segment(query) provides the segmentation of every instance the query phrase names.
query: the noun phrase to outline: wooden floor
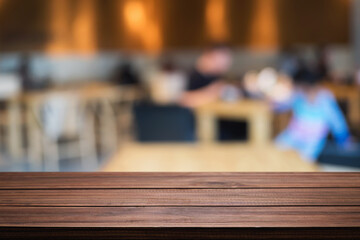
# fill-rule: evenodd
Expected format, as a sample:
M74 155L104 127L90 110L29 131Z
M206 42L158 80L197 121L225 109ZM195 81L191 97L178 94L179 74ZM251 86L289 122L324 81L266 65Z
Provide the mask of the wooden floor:
M103 166L103 171L126 172L275 172L301 172L318 171L317 165L305 162L295 151L281 151L272 146L259 146L235 143L231 144L215 144L209 145L203 144L138 144L135 143L122 146L109 162Z
M360 173L2 173L0 177L0 239L47 239L50 235L52 239L240 239L357 239L360 235Z

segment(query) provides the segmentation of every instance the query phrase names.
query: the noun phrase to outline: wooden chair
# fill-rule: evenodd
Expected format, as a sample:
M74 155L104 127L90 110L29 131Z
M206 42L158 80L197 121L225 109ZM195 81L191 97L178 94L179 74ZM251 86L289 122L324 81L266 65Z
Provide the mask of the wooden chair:
M98 105L99 127L99 135L100 145L103 153L108 154L116 151L121 143L134 140L134 127L133 107L135 102L142 97L137 88L124 86L113 86L103 90L101 96L94 101Z
M44 161L43 166L45 171L59 171L60 167L59 161L64 157L72 158L77 157L81 158L83 170L95 170L98 164L95 142L94 114L88 108L86 102L79 99L72 93L68 94L62 93L57 95L52 94L42 99L35 101L30 105L28 110L29 132L29 158L31 163L36 166L40 166L38 159L44 156ZM67 122L69 118L73 118L72 126L68 127Z
M331 83L325 83L327 84L322 84L333 93L335 97L338 101L345 101L348 109L346 117L349 123L350 127L355 128L353 129L358 129L360 125L360 90L357 86L353 85L339 85Z
M21 104L14 100L21 94L21 82L20 78L16 75L6 74L0 74L0 100L4 105L0 111L0 126L4 129L1 141L6 147L7 152L13 160L18 160L22 159L23 155L23 141L22 130L25 124L22 113L23 113Z

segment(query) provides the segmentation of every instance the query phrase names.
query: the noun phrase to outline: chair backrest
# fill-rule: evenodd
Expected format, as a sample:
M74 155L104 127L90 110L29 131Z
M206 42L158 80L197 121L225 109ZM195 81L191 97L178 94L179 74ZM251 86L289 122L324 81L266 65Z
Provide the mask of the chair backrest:
M134 106L134 111L136 131L137 140L143 142L162 142L166 141L179 142L190 142L195 141L195 122L193 113L188 109L177 106L159 106L141 103Z
M81 103L79 99L76 94L72 93L53 93L46 97L41 105L39 110L41 113L41 121L45 134L53 140L58 139L63 136L74 136L79 134L81 122L81 118L83 110L81 107Z
M0 74L0 100L6 100L16 96L21 93L21 81L18 75L12 74Z

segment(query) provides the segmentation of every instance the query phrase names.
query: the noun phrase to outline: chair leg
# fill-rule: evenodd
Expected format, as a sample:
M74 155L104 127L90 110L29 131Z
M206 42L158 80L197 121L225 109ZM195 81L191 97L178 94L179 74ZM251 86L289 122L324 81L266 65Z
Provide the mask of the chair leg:
M23 153L21 144L22 140L21 133L21 110L20 103L16 101L12 101L9 103L8 112L8 126L9 124L8 133L8 147L10 154L13 159L17 161L23 157Z
M125 121L121 124L124 124L123 129L125 129L125 137L124 135L125 141L134 141L135 137L135 129L133 115L132 113L133 105L132 103L127 103L124 111L123 118L125 118Z
M102 113L100 118L101 124L100 123L101 140L102 148L106 150L105 151L103 151L107 153L113 151L117 148L118 139L117 138L117 130L116 117L111 108L110 104L107 100L103 100L101 105L102 109Z
M45 158L44 161L45 171L58 171L60 170L59 161L60 160L59 151L58 147L57 142L53 142L46 137L44 137L43 140L43 146Z
M97 155L95 139L95 129L94 125L95 123L94 116L87 116L85 121L86 121L85 127L83 131L81 131L79 143L80 145L80 152L81 156L82 166L85 171L89 171L88 170L92 171L96 170L98 166Z
M41 171L42 169L42 165L41 144L41 135L39 127L37 126L35 118L32 113L31 109L27 109L26 112L27 127L28 137L28 160L30 164L30 169L36 171Z

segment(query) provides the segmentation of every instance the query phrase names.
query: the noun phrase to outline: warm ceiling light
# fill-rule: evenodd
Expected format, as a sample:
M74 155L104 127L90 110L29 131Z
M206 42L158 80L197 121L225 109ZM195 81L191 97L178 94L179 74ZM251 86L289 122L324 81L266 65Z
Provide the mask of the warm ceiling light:
M142 38L145 46L145 49L150 53L157 53L161 47L162 43L161 35L159 27L157 23L152 21L150 21L147 25L146 30L144 30L144 33Z
M276 48L278 44L278 36L279 34L277 21L276 16L277 15L276 8L276 0L254 0L255 10L252 25L251 24L250 44L252 47L261 48Z
M72 26L73 36L73 40L74 48L78 51L85 53L93 53L96 49L96 43L95 20L96 16L95 9L95 0L82 0L78 2L80 7L76 15Z
M226 20L227 9L226 8L226 0L208 0L206 7L206 23L207 31L211 39L219 41L226 40L228 37L227 25Z
M145 25L146 21L146 10L143 2L138 0L130 0L125 2L123 10L123 14L125 22L126 27L130 32L134 33L138 33L142 31Z

